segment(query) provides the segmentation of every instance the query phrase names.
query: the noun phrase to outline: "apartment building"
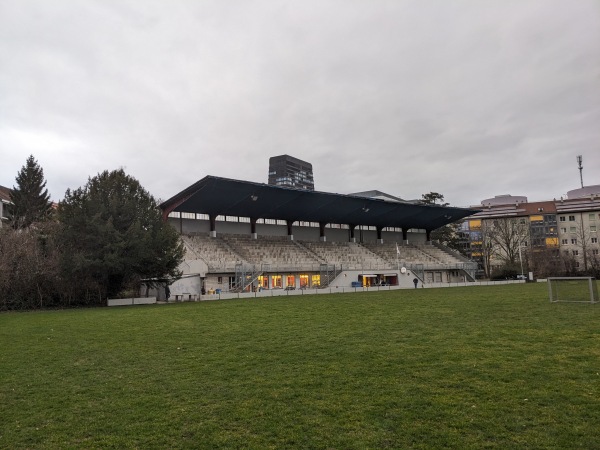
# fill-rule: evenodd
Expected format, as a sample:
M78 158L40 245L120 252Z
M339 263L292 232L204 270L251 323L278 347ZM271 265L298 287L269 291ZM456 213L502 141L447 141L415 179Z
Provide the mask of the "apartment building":
M592 272L600 270L600 246L598 242L598 228L600 228L600 185L595 185L569 191L565 197L541 202L529 202L526 196L501 195L484 200L477 207L482 210L461 223L461 243L463 253L479 263L481 276L490 276L494 270L509 263L516 266L525 273L531 270L536 277L584 272Z

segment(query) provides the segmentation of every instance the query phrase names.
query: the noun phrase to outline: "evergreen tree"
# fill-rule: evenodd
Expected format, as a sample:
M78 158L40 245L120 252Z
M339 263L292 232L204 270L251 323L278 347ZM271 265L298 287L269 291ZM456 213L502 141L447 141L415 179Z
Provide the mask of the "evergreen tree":
M106 171L88 180L85 186L74 191L67 190L64 201L59 204L58 214L62 226L61 240L64 253L63 268L65 276L75 278L87 291L96 290L99 298L114 296L125 289L137 287L141 279L176 279L181 276L178 267L183 258L183 247L177 232L164 221L156 201L134 178L127 175L122 169L110 172Z
M41 222L45 220L51 215L52 207L44 178L43 170L31 154L25 164L19 172L16 178L17 186L12 188L11 199L12 205L9 205L8 209L10 225L15 229L29 228L34 222Z
M461 251L459 230L460 228L460 223L450 223L432 231L431 236L432 240L436 240L446 246L458 251ZM430 205L449 206L449 203L444 202L444 195L436 192L430 192L422 195L421 203Z

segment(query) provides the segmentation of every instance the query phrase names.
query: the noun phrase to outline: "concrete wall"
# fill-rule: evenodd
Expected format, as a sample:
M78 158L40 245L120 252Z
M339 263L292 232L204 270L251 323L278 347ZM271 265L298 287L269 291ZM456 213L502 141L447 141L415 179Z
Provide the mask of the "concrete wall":
M204 233L208 234L210 230L210 225L208 220L169 218L169 223L176 229L184 234L197 233ZM216 227L217 235L222 234L250 234L251 230L251 223L236 222L216 221ZM297 225L292 227L293 236L297 240L318 241L320 237L320 232L318 227L306 227ZM283 236L287 236L287 225L257 224L256 228L258 235ZM328 242L348 242L350 234L349 229L329 228L325 228L325 234ZM357 226L355 229L355 237L357 242L376 242L377 238L377 233L373 230L359 230ZM382 231L382 237L385 242L402 242L402 232ZM424 232L408 232L408 242L417 244L426 242L426 236Z
M155 304L157 300L156 297L142 297L138 298L134 298L114 299L107 299L107 306L121 306L134 305L151 304Z

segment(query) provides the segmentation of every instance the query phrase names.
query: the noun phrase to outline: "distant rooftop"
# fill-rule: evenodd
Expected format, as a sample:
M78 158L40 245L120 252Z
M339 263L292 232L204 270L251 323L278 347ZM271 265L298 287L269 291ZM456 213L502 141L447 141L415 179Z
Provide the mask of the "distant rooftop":
M600 195L600 185L594 185L590 186L585 186L585 187L573 190L567 192L567 199L573 199L591 196L592 195Z
M8 188L0 185L0 201L6 202L10 202L11 201L11 197L10 195L11 189Z
M387 201L391 202L404 203L415 203L413 202L404 200L404 199L397 197L391 195L378 190L369 190L371 191L366 191L354 193L349 194L349 195L358 197L362 197Z

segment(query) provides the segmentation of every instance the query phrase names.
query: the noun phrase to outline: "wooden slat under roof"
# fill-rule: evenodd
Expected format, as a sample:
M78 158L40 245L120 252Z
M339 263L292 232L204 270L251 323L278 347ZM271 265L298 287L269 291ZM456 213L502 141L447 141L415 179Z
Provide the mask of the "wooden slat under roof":
M309 191L212 176L207 176L159 205L165 217L172 212L202 213L214 216L221 215L268 219L375 226L376 227L397 227L405 229L415 228L432 230L474 214L478 210L404 202L395 202L356 196L314 191Z

